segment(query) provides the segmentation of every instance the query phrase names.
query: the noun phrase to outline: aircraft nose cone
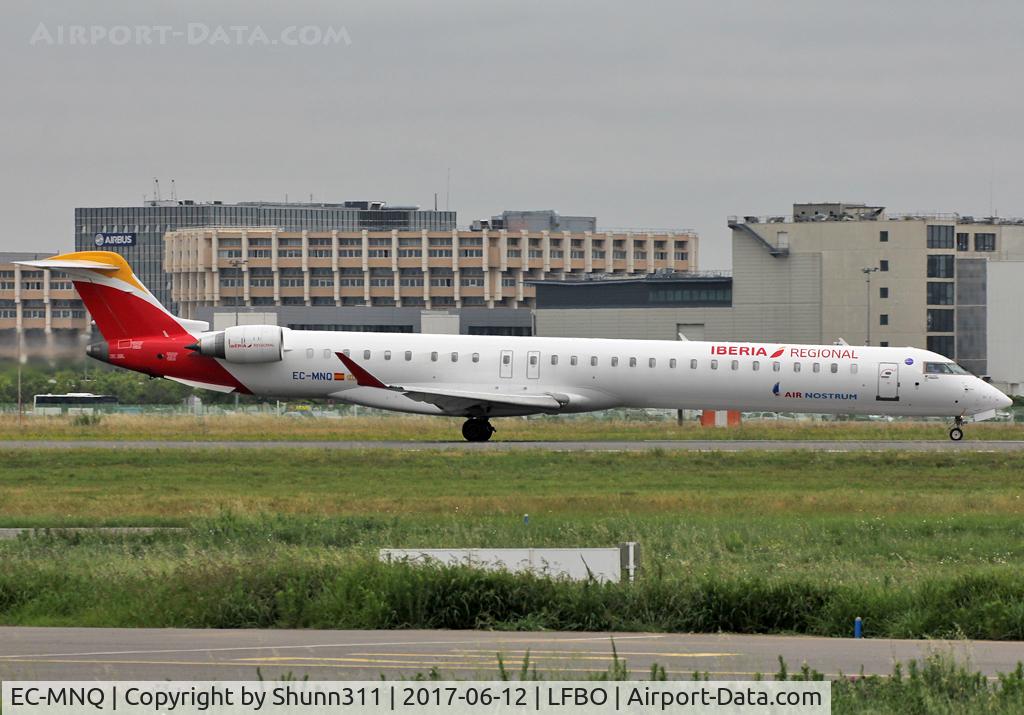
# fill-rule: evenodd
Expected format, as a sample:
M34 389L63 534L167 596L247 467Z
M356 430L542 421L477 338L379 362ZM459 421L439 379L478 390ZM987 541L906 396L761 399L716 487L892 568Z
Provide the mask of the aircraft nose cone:
M1008 408L1013 405L1013 400L1009 397L1000 391L996 397L997 403L997 409L1004 409Z

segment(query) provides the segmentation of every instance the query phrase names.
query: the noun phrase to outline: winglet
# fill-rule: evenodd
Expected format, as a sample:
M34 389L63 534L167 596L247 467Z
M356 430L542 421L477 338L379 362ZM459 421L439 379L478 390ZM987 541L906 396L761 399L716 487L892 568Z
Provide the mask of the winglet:
M370 373L356 363L342 352L337 352L336 354L350 372L356 379L358 385L363 386L379 388L387 388L387 385L382 382Z

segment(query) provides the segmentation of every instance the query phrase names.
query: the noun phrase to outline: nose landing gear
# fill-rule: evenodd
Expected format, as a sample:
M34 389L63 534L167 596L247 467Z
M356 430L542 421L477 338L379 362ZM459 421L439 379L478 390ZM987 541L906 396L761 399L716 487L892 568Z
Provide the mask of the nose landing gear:
M955 418L954 428L953 426L949 432L950 439L954 441L960 441L963 437L963 429L962 429L964 422L962 417L959 416Z
M462 428L462 433L465 439L470 442L484 442L490 439L495 430L486 418L470 418L464 424Z

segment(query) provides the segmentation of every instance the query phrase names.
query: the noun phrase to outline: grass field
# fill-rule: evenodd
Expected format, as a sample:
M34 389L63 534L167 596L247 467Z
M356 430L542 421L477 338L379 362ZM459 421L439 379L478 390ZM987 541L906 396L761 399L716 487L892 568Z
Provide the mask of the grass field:
M476 453L296 450L196 451L75 450L63 452L0 449L0 526L155 524L182 526L186 531L139 537L64 534L0 543L0 622L8 624L345 627L350 628L459 627L765 632L846 635L859 614L872 636L1024 638L1024 455L984 453L927 454L893 453ZM374 549L383 546L609 546L632 539L644 545L644 574L638 584L596 585L450 569L418 569L377 564Z
M192 440L294 441L311 440L368 440L461 441L461 419L391 415L382 417L298 418L246 414L197 417L174 415L105 415L93 424L70 418L25 418L19 422L15 414L0 415L0 441L45 439ZM944 422L819 422L788 420L750 421L735 429L703 428L694 420L679 426L672 420L644 419L638 410L635 419L606 419L599 416L566 417L510 418L493 420L498 432L493 439L557 441L592 440L763 439L782 440L947 440L948 425ZM965 440L1024 440L1024 423L993 422L967 425Z

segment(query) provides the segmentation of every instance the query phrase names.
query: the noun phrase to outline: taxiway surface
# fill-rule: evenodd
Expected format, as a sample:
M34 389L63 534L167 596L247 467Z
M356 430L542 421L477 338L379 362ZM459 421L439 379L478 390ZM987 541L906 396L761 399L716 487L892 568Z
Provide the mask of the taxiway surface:
M263 678L276 678L284 674L321 680L392 679L429 672L435 665L444 677L495 679L500 652L508 669L516 671L529 651L530 662L548 677L571 677L605 670L612 664L612 642L634 678L646 677L653 662L665 667L670 678L689 678L696 670L715 679L745 679L777 673L780 655L791 671L806 663L829 676L844 674L890 674L894 663L938 653L950 656L989 676L1013 670L1024 655L1024 642L855 639L763 635L610 633L439 631L377 631L120 629L0 627L0 679L73 680L109 679L160 680L256 680L258 668Z

